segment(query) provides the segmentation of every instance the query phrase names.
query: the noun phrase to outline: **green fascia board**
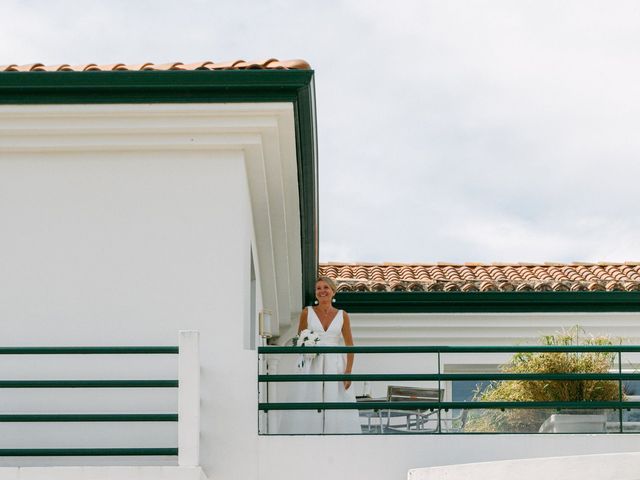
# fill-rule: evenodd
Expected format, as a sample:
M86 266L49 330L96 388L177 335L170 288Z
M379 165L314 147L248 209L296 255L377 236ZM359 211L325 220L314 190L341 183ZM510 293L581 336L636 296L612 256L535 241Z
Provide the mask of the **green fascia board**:
M551 312L640 312L640 292L620 292L613 292L341 292L336 295L336 305L352 313L450 313Z
M87 104L178 103L209 103L292 102L294 107L300 213L301 220L302 276L303 304L308 304L314 299L314 285L318 267L318 203L317 180L317 141L314 72L310 70L264 70L196 71L38 72L0 72L0 105Z
M296 101L300 90L312 83L313 71L279 70L196 71L189 71L53 72L0 72L0 104L44 104L133 103L255 102Z

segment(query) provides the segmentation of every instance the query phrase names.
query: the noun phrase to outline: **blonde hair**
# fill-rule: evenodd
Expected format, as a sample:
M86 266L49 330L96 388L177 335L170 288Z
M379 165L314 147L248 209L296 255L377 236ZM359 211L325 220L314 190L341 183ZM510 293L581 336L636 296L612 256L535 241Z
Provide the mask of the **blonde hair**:
M320 281L324 282L330 287L334 294L337 292L337 286L335 280L329 277L325 276L319 276L316 281L316 283Z

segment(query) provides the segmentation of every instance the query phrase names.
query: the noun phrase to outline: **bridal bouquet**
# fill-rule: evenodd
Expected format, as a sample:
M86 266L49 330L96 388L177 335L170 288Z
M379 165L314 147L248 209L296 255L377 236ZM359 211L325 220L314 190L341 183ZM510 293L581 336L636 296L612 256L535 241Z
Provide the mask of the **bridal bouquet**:
M320 339L320 335L309 329L306 329L301 331L298 335L292 339L294 346L303 347L307 347L314 346L318 343ZM310 363L318 354L312 354L307 353L299 355L297 364L298 368L304 368L306 362Z

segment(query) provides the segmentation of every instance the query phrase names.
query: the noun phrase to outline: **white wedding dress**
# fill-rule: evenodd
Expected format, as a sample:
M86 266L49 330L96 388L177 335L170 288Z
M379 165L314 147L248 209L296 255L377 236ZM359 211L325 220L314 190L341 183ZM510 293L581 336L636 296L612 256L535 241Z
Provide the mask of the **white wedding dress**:
M314 410L281 411L280 433L314 434L331 433L361 433L361 429L358 410L326 410L318 412ZM338 382L298 382L290 384L289 402L356 402L353 385L346 391L343 382ZM307 328L321 336L317 346L337 346L341 344L342 330L344 319L342 310L339 310L326 331L312 307L307 307L308 314ZM307 374L344 374L346 366L346 354L318 354L312 361L305 360L303 368L298 368L298 373Z

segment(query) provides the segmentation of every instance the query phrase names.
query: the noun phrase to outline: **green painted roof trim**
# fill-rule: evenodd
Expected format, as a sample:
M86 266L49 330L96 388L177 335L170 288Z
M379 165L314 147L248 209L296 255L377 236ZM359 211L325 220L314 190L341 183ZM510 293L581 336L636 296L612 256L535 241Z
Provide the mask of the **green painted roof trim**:
M474 312L478 313L505 312L640 312L640 292L582 292L339 292L336 297L336 305L352 313L455 313Z
M294 105L301 225L303 304L309 304L314 297L314 287L318 266L317 134L316 127L314 72L310 70L239 70L235 71L145 71L83 72L0 72L0 104L9 105L62 104L164 103L290 102Z
M314 71L290 70L239 70L235 71L119 71L111 72L0 72L0 104L44 104L133 103L258 102L299 101L299 90L312 84Z

